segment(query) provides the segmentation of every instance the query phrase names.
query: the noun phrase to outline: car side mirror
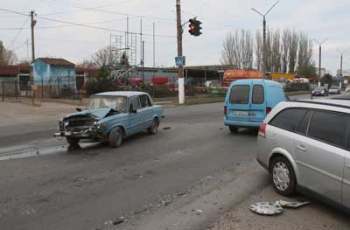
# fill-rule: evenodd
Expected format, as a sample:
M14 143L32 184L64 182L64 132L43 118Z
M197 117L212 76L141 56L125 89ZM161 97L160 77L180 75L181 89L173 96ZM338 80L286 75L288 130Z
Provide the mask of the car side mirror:
M76 109L79 113L80 111L81 113L82 109L77 107Z

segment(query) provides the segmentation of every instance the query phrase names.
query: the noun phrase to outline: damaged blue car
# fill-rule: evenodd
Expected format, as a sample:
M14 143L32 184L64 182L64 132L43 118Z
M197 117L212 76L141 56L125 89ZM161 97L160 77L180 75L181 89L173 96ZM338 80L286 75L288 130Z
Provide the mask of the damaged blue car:
M77 113L71 114L64 117L59 121L58 133L54 133L56 137L65 137L67 141L70 145L77 145L81 139L99 142L102 141L108 141L111 147L116 148L122 145L123 140L132 135L147 129L149 134L156 134L162 118L164 118L164 110L162 106L154 105L152 98L146 93L141 92L118 91L114 92L108 92L92 95L87 106L87 110L83 111L77 107Z

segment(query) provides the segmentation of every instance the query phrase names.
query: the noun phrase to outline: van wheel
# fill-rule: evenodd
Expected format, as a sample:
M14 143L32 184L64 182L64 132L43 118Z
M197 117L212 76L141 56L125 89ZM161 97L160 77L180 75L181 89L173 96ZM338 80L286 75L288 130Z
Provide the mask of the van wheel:
M294 195L296 188L296 180L294 171L289 161L284 157L277 157L272 161L271 168L271 177L275 191L280 194L284 196L290 196Z
M229 129L231 133L237 133L238 131L238 127L234 126L229 126Z
M115 148L117 148L121 146L123 139L123 130L119 127L114 127L110 132L109 137L109 141L110 147Z

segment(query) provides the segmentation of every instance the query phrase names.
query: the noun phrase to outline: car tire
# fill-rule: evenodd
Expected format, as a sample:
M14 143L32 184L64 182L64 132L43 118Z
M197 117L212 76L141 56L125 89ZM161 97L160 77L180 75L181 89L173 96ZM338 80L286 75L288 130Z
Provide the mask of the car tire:
M296 188L296 181L295 174L293 168L288 160L284 157L277 157L272 161L270 173L271 177L271 178L275 191L281 195L286 196L291 196L295 194Z
M231 133L238 133L238 127L234 126L229 126L229 129Z
M151 126L147 129L148 133L152 135L156 134L158 131L159 124L158 119L155 118L152 122Z
M76 145L79 143L79 139L71 137L66 137L66 139L70 146L71 145L73 146Z
M109 138L109 143L110 147L115 148L117 148L121 146L123 141L123 137L124 135L123 130L119 127L115 127L110 131Z

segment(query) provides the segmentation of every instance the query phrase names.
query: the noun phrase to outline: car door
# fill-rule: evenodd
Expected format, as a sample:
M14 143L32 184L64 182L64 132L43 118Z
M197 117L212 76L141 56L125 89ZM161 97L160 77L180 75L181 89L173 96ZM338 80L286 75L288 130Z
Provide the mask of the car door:
M154 115L153 108L153 107L149 102L148 96L145 94L146 95L141 95L139 96L140 102L140 106L141 106L139 111L140 115L140 119L142 120L142 127L143 129L147 128L152 125L151 124L153 119L153 113Z
M141 114L139 113L140 107L139 97L137 96L135 96L130 98L130 103L129 120L129 124L130 124L129 128L130 134L133 134L138 132L141 128L142 123ZM132 108L133 109L137 112L135 113L130 112Z
M249 121L254 122L261 122L265 119L266 115L266 106L265 89L264 85L260 84L261 80L258 84L254 80L253 82L252 89L252 93L251 106L249 116Z
M301 130L305 130L306 136L300 135L293 138L293 147L297 166L299 171L298 184L335 201L341 203L341 194L345 156L347 155L346 144L346 136L349 119L347 115L340 113L328 111L317 110L313 111L311 109L309 113L301 123Z
M345 163L344 173L343 184L342 195L342 199L343 205L347 206L346 207L350 208L350 152L348 152L346 156Z
M249 114L251 105L250 100L251 102L250 94L251 96L251 82L250 80L248 85L248 83L240 85L233 85L231 89L230 95L228 99L227 108L227 117L229 120L236 121L249 122Z

